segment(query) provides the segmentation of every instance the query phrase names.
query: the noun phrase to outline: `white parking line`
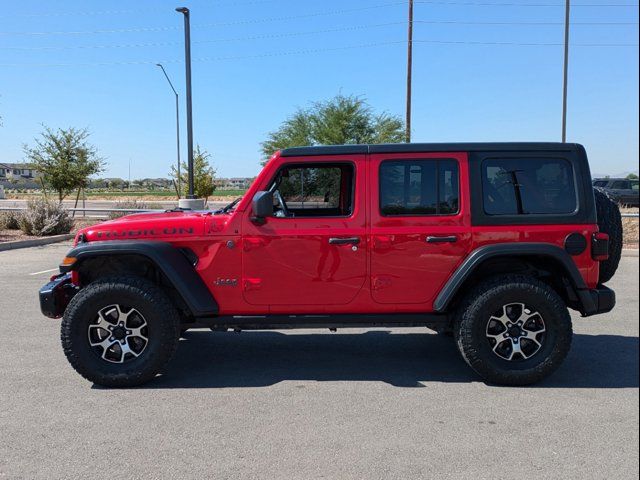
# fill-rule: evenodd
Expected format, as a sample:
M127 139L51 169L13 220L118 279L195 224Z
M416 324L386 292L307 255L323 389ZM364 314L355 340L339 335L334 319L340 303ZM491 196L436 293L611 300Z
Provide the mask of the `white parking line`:
M55 269L51 269L32 273L28 274L32 276L46 273L52 273L50 272L58 271L58 268L53 268Z

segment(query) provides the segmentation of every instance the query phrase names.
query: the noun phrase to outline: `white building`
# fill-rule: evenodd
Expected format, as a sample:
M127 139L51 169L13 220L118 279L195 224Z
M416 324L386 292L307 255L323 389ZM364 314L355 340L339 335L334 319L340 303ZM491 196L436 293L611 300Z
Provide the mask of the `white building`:
M253 178L243 177L239 178L235 177L233 178L218 178L214 180L216 187L221 190L231 190L235 189L240 190L245 190L249 188L252 182Z
M34 179L40 176L40 175L31 164L23 163L0 163L0 180L21 179Z

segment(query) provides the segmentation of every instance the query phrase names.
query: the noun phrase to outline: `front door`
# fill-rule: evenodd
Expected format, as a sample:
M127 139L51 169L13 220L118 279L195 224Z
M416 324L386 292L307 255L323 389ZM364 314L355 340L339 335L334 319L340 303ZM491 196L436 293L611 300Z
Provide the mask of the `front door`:
M243 228L243 296L248 303L256 305L269 305L271 313L320 313L330 310L332 305L346 305L354 299L367 280L367 252L365 206L365 167L363 154L346 157L325 157L314 159L287 158L267 184L259 186L259 190L271 190L274 195L274 216L267 219L265 224L257 225L250 220L251 212L246 212Z
M425 311L429 309L435 298L452 273L469 251L471 244L469 205L465 190L461 191L460 185L468 185L467 155L463 153L436 153L432 154L371 154L370 165L373 191L371 197L371 286L373 301L384 304L424 304Z

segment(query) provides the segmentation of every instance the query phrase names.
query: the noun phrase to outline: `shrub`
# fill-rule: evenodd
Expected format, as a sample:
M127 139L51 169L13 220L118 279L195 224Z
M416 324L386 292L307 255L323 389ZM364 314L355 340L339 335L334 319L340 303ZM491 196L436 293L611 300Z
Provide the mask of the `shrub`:
M16 211L8 211L6 212L0 212L0 230L6 229L7 230L17 230L21 228L19 224L21 216L21 213Z
M160 204L148 203L141 201L135 200L130 201L121 201L115 202L114 207L116 209L148 210L159 209L157 210L164 209ZM111 212L109 215L109 219L116 219L136 212Z
M68 212L64 208L61 204L41 199L37 199L28 201L27 209L22 215L19 222L21 230L27 235L44 236L69 233L73 227L74 223Z

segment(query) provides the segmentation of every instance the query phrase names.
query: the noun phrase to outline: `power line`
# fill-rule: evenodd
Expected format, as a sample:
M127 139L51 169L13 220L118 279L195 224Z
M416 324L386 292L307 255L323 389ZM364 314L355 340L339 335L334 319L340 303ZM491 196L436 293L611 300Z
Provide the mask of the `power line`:
M173 26L168 26L164 27L140 27L134 28L112 29L84 31L55 31L33 32L0 32L0 35L8 36L11 35L36 36L59 35L70 35L101 34L124 33L151 32L157 32L175 30L177 30L181 27Z
M490 21L459 21L421 20L417 20L413 23L432 24L442 24L447 25L451 24L466 25L480 25L493 26L504 25L527 26L551 26L564 25L564 22L557 22L513 21L504 21L500 22ZM576 25L581 26L624 26L639 25L639 22L572 22L572 26Z
M377 24L362 25L298 32L288 32L224 38L193 41L193 44L223 43L230 42L285 38L321 34L363 30L365 29L399 25L405 25L407 22L389 22ZM23 47L17 46L0 46L0 50L39 51L74 50L94 49L162 47L182 45L182 42L146 42L144 43L108 44L98 45L76 45L54 46ZM414 20L413 24L460 25L487 26L556 26L563 25L563 22L522 22L462 21ZM639 22L574 22L571 26L638 26Z
M103 11L85 11L63 12L52 12L30 13L17 13L10 16L0 16L0 18L4 18L27 17L29 18L46 17L81 16L91 16L112 15L129 14L142 13L142 10L105 10Z
M407 22L389 22L378 24L353 26L337 28L298 32L288 32L269 34L262 34L247 36L193 41L194 44L221 43L240 41L282 38L300 36L328 33L351 31L395 25L403 25ZM146 43L113 44L101 45L82 45L60 46L28 47L0 47L0 49L17 50L58 50L81 49L133 48L140 47L153 47L181 45L181 42L150 42Z
M407 0L347 9L339 9L295 15L280 16L224 22L197 24L192 27L202 28L222 27L274 22L345 14L363 11L407 4ZM79 35L129 33L156 32L179 30L179 26L166 26L164 27L140 27L116 29L107 29L76 31L56 31L14 32L8 31L0 32L0 35L46 36L51 35ZM471 2L457 1L419 0L415 2L420 4L441 5L486 6L546 7L560 7L564 4L541 3L529 4L502 2ZM576 7L628 7L637 8L639 4L577 4ZM92 14L108 13L108 10L103 12L85 12L85 14ZM111 12L127 12L126 10Z
M192 61L203 62L237 60L267 58L285 56L303 55L373 47L406 44L406 40L370 43L329 48L307 49L278 52L270 52L258 54L234 56L203 57L195 58ZM154 65L158 63L167 64L173 64L182 63L182 60L147 60L141 61L99 62L75 63L12 64L10 63L0 64L0 67L66 67L99 66L144 65ZM419 40L413 39L414 43L441 45L495 46L555 47L564 45L563 43L525 42L501 42L469 41L429 40ZM599 47L603 48L638 47L638 44L624 43L611 43L607 44L593 43L579 43L571 45L577 47Z
M297 15L278 16L274 17L257 19L252 19L224 22L201 24L197 25L200 27L221 27L243 25L262 23L269 23L277 21L295 20L299 19L338 15L346 13L351 13L368 10L377 9L392 6L404 5L408 2L404 1L397 1L399 2L388 3L348 9L334 10Z
M9 16L5 15L0 16L0 19L21 17L34 18L59 17L72 16L101 16L120 15L143 14L152 11L157 11L157 9L150 10L134 9L129 10L110 10L88 11L45 12L33 13L16 13ZM215 6L229 5L234 6L254 5L257 4L271 3L279 0L247 0L243 1L214 1Z
M422 4L441 5L481 6L503 6L526 7L564 7L565 3L529 3L497 2L464 2L458 1L418 0L414 3ZM637 8L640 4L593 4L584 3L580 4L572 4L572 6L583 7L632 7Z
M298 55L351 49L364 48L405 43L405 41L394 41L392 42L381 42L338 47L318 49L310 49L280 52L273 52L260 54L241 56L200 57L191 59L194 61L199 62L262 58L281 56ZM101 66L124 65L142 65L162 63L162 64L171 63L182 63L182 60L167 60L155 61L135 61L113 62L68 63L28 64L0 64L3 67L31 66L38 67L61 67L84 66Z
M498 46L563 46L564 44L560 42L514 42L486 41L452 41L430 40L414 40L414 42L421 43L443 44L460 45L475 45ZM609 43L605 44L597 43L573 43L571 47L638 47L640 44L624 43Z
M193 25L193 27L202 28L221 27L263 23L269 23L279 21L294 20L324 16L331 16L357 12L405 4L405 1L399 1L390 3L371 5L356 8L324 11L305 14L281 16L225 22L198 24ZM91 30L85 31L54 31L32 32L0 32L0 35L22 35L35 36L58 35L78 35L101 34L124 33L150 32L176 30L181 27L176 26L168 26L166 27L142 27L118 29Z
M86 11L47 12L31 13L16 13L9 16L3 14L0 18L14 18L18 17L37 18L75 16L101 16L128 15L148 12L152 10L132 9L127 10L108 10ZM505 6L528 7L562 7L563 3L524 3L502 2L482 2L460 1L428 0L419 0L414 3L424 4L441 5L485 6ZM258 4L271 3L278 0L246 0L244 1L215 1L215 6L229 5L236 6L254 5ZM584 3L573 5L580 7L638 7L638 4L594 4Z

